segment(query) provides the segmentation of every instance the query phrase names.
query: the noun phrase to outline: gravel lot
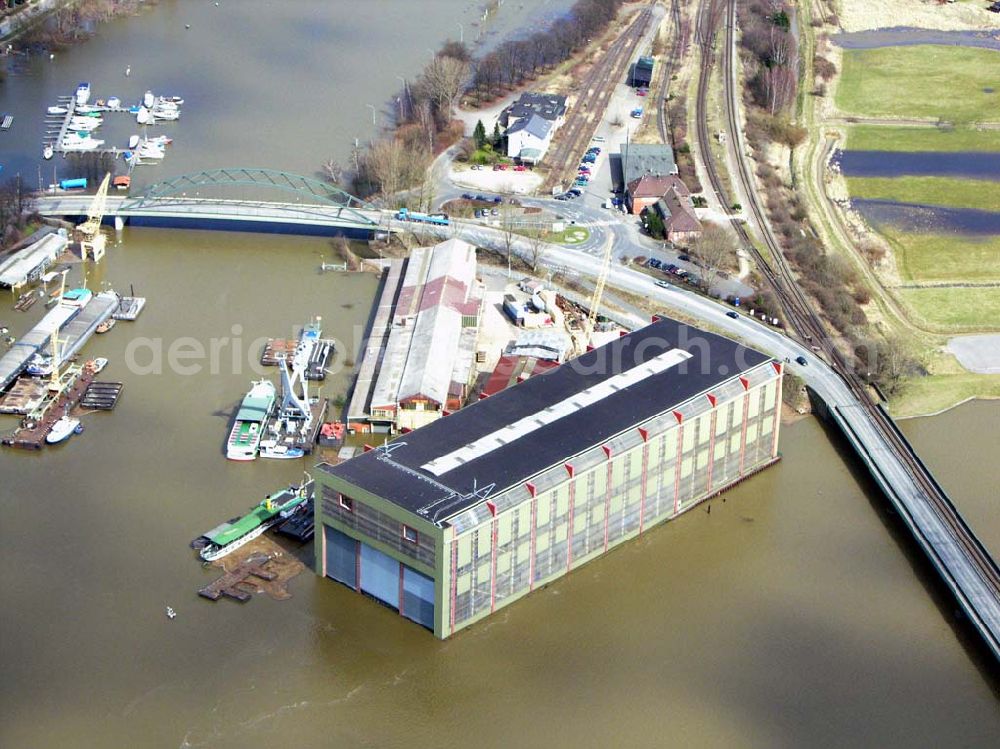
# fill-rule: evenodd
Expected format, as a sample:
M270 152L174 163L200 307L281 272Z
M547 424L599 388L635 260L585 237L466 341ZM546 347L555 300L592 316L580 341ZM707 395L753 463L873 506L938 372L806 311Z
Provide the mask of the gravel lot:
M1000 334L982 334L957 337L949 339L946 349L955 355L961 365L969 371L980 374L1000 374Z

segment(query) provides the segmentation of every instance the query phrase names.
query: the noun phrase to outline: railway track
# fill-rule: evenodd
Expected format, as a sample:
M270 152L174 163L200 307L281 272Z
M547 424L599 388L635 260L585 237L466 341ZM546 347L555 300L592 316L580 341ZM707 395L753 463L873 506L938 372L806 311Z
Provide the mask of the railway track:
M577 110L560 131L557 144L553 151L550 163L554 165L545 184L550 188L559 184L566 184L575 174L578 160L593 136L600 119L595 113L603 113L614 88L621 79L627 64L632 58L651 20L654 3L650 3L613 43L599 61L592 66L582 81L580 96L575 105Z
M680 4L679 0L671 0L670 9L671 21L673 25L673 31L670 49L667 58L664 62L662 77L657 95L659 109L657 121L660 138L662 143L667 144L671 143L667 130L668 117L667 112L667 100L669 84L682 51L684 41L682 31L681 23Z
M707 117L707 90L714 54L716 3L725 3L725 38L722 59L726 117L736 155L738 179L746 194L749 208L760 229L760 233L773 259L773 264L756 248L743 224L731 217L730 221L745 248L752 253L757 265L781 303L788 325L804 343L825 357L869 416L883 442L907 470L918 488L927 496L937 515L966 554L984 583L1000 598L1000 569L959 514L943 490L932 477L884 409L872 398L870 390L836 346L793 275L773 234L757 193L744 153L736 100L737 93L733 73L733 36L735 32L736 0L704 0L698 18L698 38L702 51L702 65L698 81L696 117L700 152L713 190L723 205L730 205L710 153Z

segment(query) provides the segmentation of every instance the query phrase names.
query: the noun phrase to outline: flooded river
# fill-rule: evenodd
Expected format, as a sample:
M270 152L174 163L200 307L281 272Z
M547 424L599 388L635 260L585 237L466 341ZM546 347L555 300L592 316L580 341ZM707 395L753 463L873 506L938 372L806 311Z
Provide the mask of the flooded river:
M195 591L212 578L187 545L192 538L302 474L309 461L230 463L221 454L231 412L250 382L260 336L288 336L312 315L323 315L324 331L342 340L346 359L377 288L372 276L317 273L328 244L322 239L128 228L89 283L95 289L109 282L150 298L143 316L91 341L84 353L112 359L104 378L126 382L117 411L85 417L86 433L41 454L0 451L0 747L512 746L995 746L1000 729L996 695L976 650L969 648L874 490L819 421L809 418L784 428L781 463L674 523L661 526L446 642L369 600L309 573L292 580L290 601L204 602ZM996 429L1000 404L986 402L902 426L988 545L998 548ZM166 36L198 33L212 4L165 3L144 17L117 22L41 74L53 92L95 74L80 62L116 70L120 48ZM250 145L256 163L303 171L311 164L294 138L339 145L332 132L365 134L365 112L332 103L329 124L301 123L303 110L279 109ZM460 3L439 2L380 44L419 61L421 48L436 45ZM283 30L262 47L266 25L229 8L235 28L258 24L239 51L283 49L291 38L306 40L305 58L319 56L322 38ZM254 88L259 71L221 61L201 74L202 85L217 91ZM236 152L214 153L196 137L160 169L165 176L194 165L226 165ZM156 87L188 95L197 77L172 56L161 61ZM243 123L256 117L246 96L231 99L229 117ZM389 34L383 16L373 13L353 34ZM3 320L22 331L42 310L23 315L4 309ZM323 387L331 397L345 392L348 374L337 371ZM326 4L285 3L276 12L291 16ZM368 6L403 13L408 4L385 1ZM228 128L225 111L204 129ZM236 44L202 35L203 46Z

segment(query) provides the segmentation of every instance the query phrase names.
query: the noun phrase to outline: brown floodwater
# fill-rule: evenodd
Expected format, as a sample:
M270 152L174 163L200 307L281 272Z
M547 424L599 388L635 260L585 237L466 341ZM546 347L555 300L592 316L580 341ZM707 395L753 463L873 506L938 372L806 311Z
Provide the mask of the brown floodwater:
M214 746L218 747L398 745L529 745L991 745L1000 733L996 695L921 566L914 563L876 492L815 418L784 427L782 462L702 508L667 524L445 642L364 597L309 573L291 581L291 601L206 602L195 591L212 577L186 545L190 539L299 475L310 461L229 463L221 455L229 415L255 373L227 357L197 373L141 373L159 337L165 352L181 335L206 347L238 326L246 352L259 335L287 335L311 315L322 314L326 331L349 345L377 290L374 277L316 272L325 239L131 228L90 281L134 285L151 300L142 317L90 342L85 352L113 360L105 376L127 383L117 411L88 417L84 434L40 454L0 452L0 547L4 566L0 581L0 746ZM990 506L997 477L991 439L1000 404L986 402L904 425L985 540L1000 537L1000 523ZM331 397L345 391L347 374L337 373L323 387ZM948 437L957 429L983 453L969 454Z
M880 497L819 421L809 418L784 428L781 463L672 523L660 527L445 642L370 600L308 573L292 580L290 601L205 602L195 590L213 578L188 547L190 539L300 476L311 460L230 464L221 453L231 413L251 382L259 337L288 336L315 314L349 353L377 289L373 276L319 274L320 257L331 255L325 239L129 228L89 283L134 289L150 301L140 319L91 340L84 353L112 360L103 378L126 383L117 411L85 417L85 433L40 454L0 451L0 747L513 746L997 746L1000 709L978 653L901 536ZM262 165L308 173L326 154L342 157L352 136L366 137L371 111L443 38L478 16L475 3L436 0L419 6L397 0L367 3L183 3L168 1L142 16L104 26L94 40L9 77L0 102L18 117L4 140L3 162L33 174L41 140L27 131L53 97L86 77L100 93L134 97L148 87L188 97L171 158L149 172L152 180L207 166ZM978 403L902 425L987 545L998 548L1000 521L996 512L998 403ZM563 6L550 0L504 3L510 25ZM20 333L45 310L14 314L3 299L0 321ZM349 375L337 370L322 387L325 396L344 394ZM309 561L312 548L289 549Z

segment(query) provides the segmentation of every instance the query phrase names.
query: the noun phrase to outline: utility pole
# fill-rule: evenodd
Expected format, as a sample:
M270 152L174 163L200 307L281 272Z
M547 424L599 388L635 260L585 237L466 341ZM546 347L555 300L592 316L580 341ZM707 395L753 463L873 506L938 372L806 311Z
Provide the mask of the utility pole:
M369 104L365 104L372 112L372 118L373 126L377 126L376 115L376 106Z
M458 27L459 27L460 33L460 43L464 45L464 28L462 23L460 22L456 22Z

